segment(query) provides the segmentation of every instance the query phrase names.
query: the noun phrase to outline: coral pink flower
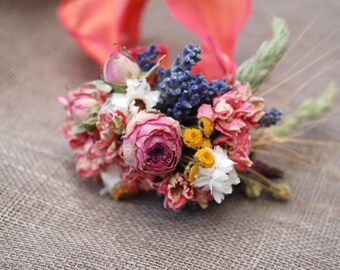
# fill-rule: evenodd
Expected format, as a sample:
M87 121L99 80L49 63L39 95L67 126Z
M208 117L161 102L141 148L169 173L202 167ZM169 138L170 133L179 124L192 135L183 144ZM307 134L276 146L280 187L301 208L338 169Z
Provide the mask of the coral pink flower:
M100 139L95 141L91 138L87 140L83 147L78 149L75 151L76 161L76 169L80 176L84 178L98 178L100 172L108 166L112 164L122 164L123 162L121 144L121 140L110 140L102 136Z
M154 113L147 113L143 111L135 115L135 117L129 121L126 129L126 133L123 137L123 151L125 159L129 165L138 171L155 176L161 176L173 171L176 167L180 159L182 150L181 143L181 131L179 122L170 117L166 117L164 114Z
M65 138L66 138L68 142L70 147L73 149L75 149L83 146L89 137L89 134L86 132L73 134L71 131L72 125L71 126L71 121L66 121L63 128L63 134Z
M97 123L97 128L100 130L111 130L115 133L119 135L123 134L125 130L127 123L127 116L121 111L117 109L118 110L107 110L100 114L99 115L99 119Z
M220 135L213 141L213 145L219 145L223 148L228 150L228 155L231 160L235 162L235 168L241 170L246 170L252 165L252 161L250 160L249 155L251 144L251 135L245 132L240 132L242 133L237 133L232 136Z
M122 142L120 138L120 134L115 133L118 128L120 132L125 128L126 122L126 116L119 111L111 112L113 111L107 111L99 115L97 125L98 130L92 133L87 140L84 146L75 150L76 162L76 168L78 172L83 178L87 178L91 177L96 178L99 176L100 172L110 165L115 164L124 165L122 150Z
M256 126L258 122L264 114L264 103L262 98L252 96L249 84L242 85L238 82L236 82L235 89L213 99L213 106L208 104L204 104L199 108L197 118L205 117L215 122L215 128L222 133L213 141L213 145L221 145L223 148L228 149L228 154L231 160L235 162L235 167L240 170L246 169L252 165L252 163L248 156L249 154L251 142L248 131Z
M184 206L187 201L193 199L194 193L193 189L188 181L187 181L182 173L178 173L175 175L167 178L161 182L158 190L165 196L164 204L164 208L169 209L173 209L171 210L177 211Z
M213 102L213 106L204 103L198 110L197 119L205 117L215 122L215 128L223 134L232 136L244 130L248 130L256 126L258 121L264 114L264 106L263 99L258 97L252 96L249 84L242 85L237 82L234 90L228 92L218 97L214 98Z

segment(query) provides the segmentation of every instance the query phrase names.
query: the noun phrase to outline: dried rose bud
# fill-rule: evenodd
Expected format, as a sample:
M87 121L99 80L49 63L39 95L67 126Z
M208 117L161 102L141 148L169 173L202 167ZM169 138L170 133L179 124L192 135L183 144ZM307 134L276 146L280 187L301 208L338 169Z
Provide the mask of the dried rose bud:
M71 107L70 106L72 116L75 121L79 121L79 122L83 121L88 117L90 113L92 108L97 105L98 105L98 101L91 97L87 95L81 95L76 99L72 102Z
M130 56L120 52L114 52L106 61L104 65L103 72L103 76L105 81L115 84L121 85L125 84L127 79L137 78L140 72L140 68L139 67Z

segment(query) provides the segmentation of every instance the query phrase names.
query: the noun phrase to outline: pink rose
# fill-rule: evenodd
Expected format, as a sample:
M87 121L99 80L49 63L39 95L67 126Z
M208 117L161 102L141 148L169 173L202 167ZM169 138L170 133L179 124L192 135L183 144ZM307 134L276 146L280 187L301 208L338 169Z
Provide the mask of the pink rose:
M140 68L134 61L131 57L123 53L118 52L114 52L106 61L104 65L103 72L103 76L105 81L112 83L121 85L126 84L126 80L129 79L137 78L140 72Z
M187 181L182 173L178 173L175 175L167 178L160 184L159 188L159 192L165 196L164 204L164 208L169 209L173 209L171 210L177 211L184 206L187 201L193 199L194 195L193 189L188 181Z
M197 119L205 117L215 122L215 128L223 134L228 135L232 135L240 132L243 130L248 130L256 126L257 123L264 114L264 106L263 99L258 97L252 96L249 84L241 85L238 81L236 84L236 89L228 92L220 96L213 99L213 106L204 103L198 110Z
M127 124L126 133L123 137L123 153L125 159L129 165L138 171L155 176L162 176L173 171L176 167L180 159L182 150L181 143L181 131L179 122L170 117L166 117L164 114L140 112Z

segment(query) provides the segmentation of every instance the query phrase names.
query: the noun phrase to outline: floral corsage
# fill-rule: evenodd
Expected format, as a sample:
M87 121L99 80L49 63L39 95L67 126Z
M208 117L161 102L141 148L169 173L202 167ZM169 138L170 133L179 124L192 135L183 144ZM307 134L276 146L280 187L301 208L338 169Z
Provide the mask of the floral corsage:
M202 74L193 72L192 67L200 61L201 47L190 44L185 46L181 55L176 58L169 68L162 67L162 61L165 56L159 46L151 45L145 49L132 53L123 49L112 54L104 64L102 80L97 80L86 83L70 91L67 96L58 98L68 114L63 129L64 135L74 152L77 171L82 178L90 178L103 182L102 194L110 194L116 201L133 196L142 191L156 191L164 200L164 208L178 211L186 206L199 206L206 209L210 201L221 203L227 195L232 193L236 185L242 183L242 189L249 198L258 198L264 191L277 200L287 200L292 196L289 187L285 184L272 180L283 176L281 170L256 160L256 152L273 144L284 143L291 130L304 119L319 116L330 108L336 92L334 86L330 86L318 99L308 101L301 105L296 113L283 118L279 109L265 106L263 97L256 95L256 91L282 56L287 45L288 31L283 20L277 18L274 22L274 38L262 45L256 55L241 65L234 76L208 81Z

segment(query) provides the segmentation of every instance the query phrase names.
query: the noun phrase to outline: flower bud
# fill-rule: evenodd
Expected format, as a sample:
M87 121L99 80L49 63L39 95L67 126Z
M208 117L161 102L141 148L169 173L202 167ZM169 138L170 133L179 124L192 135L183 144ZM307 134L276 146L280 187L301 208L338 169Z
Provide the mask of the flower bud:
M121 85L125 84L127 79L137 78L140 72L139 66L134 62L132 58L125 54L118 52L114 52L106 61L103 70L103 76L105 81L115 84Z
M256 184L246 184L244 187L244 191L246 195L249 199L255 199L261 196L262 187L260 185Z
M289 185L287 185L283 183L279 183L272 185L272 190L271 195L274 199L282 201L286 201L290 199L292 195L290 190L288 186Z
M82 95L73 101L70 108L72 117L75 121L80 122L84 121L89 115L93 106L97 105L98 101L91 97L87 95Z

